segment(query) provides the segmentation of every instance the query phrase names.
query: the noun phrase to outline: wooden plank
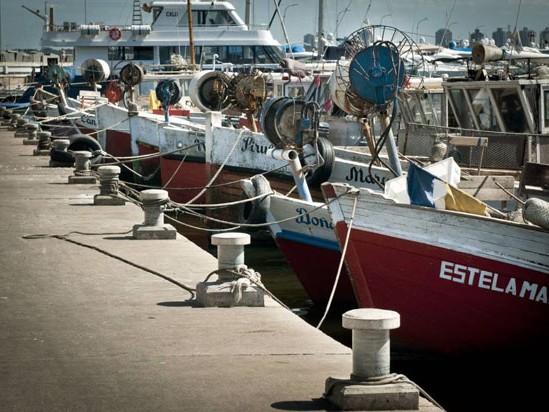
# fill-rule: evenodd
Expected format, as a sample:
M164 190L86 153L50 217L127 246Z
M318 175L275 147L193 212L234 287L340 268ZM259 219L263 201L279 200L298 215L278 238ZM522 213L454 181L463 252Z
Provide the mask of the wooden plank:
M480 147L484 147L488 146L488 137L462 136L452 136L450 139L450 143L455 146Z
M515 178L512 176L468 176L457 184L458 188L470 194L483 201L502 201L511 200L512 196L507 193L497 185L499 184L509 192L514 194L515 188Z

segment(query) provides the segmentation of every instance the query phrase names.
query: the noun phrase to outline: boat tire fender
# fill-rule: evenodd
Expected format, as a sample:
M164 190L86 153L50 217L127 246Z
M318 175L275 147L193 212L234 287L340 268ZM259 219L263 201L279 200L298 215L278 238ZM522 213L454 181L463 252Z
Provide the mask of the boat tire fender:
M265 197L242 203L239 205L238 214L238 221L242 224L258 224L265 223L267 214L270 207L270 197L266 195ZM267 179L262 175L258 175L242 181L243 192L242 196L242 200L250 199L255 197L272 193L270 185Z
M324 161L323 165L315 169L311 172L307 173L306 179L309 186L315 187L319 187L323 183L329 179L333 170L335 162L335 152L333 146L329 140L320 136L318 139L318 150Z
M70 138L71 142L67 149L69 152L76 151L89 151L92 153L92 157L90 159L90 164L98 164L102 162L102 148L99 142L95 139L89 136L82 134L78 135L75 135Z

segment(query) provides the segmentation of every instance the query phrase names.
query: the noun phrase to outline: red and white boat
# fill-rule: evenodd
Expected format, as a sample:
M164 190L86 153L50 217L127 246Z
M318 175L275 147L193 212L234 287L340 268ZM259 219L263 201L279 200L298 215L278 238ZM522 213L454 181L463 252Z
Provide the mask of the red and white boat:
M327 206L322 202L309 202L280 194L276 192L269 197L269 211L267 218L271 235L306 291L315 303L325 303L329 301L341 261L341 253L332 222ZM343 265L332 300L339 305L356 306L356 300L348 271ZM459 168L452 159L447 159L427 167L432 172L445 179L457 184L460 173ZM347 179L340 174L330 178L329 182L338 182L345 181L356 187L375 189L376 185L360 180L356 181L349 179L356 167L355 163L341 159L337 159L338 168L344 169L347 164ZM397 179L392 179L396 184L389 185L394 193L402 197L402 193L398 188L398 183ZM367 174L366 167L363 163L361 170ZM382 169L378 168L378 173L383 173Z
M366 189L358 190L344 183L324 183L322 189L330 210L339 244L342 249L347 246L345 261L350 273L359 306L389 309L399 312L402 320L400 328L391 332L394 341L413 347L444 353L480 351L494 351L522 347L530 348L546 346L549 342L549 312L548 299L549 277L549 232L537 226L467 213L399 203L383 194ZM349 241L345 246L349 229Z

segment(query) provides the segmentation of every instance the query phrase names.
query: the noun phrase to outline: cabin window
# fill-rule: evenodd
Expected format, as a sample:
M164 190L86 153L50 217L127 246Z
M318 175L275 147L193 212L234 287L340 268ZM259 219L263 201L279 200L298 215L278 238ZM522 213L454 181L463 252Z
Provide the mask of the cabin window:
M486 89L482 88L480 89L474 89L468 90L470 100L473 108L473 113L469 114L475 117L478 123L479 128L483 130L491 130L493 126L493 122L494 116L491 105L489 97L489 93ZM471 124L474 126L474 123Z
M509 93L502 94L501 98L497 100L501 113L508 132L517 132L519 133L527 131L527 122L525 116L524 110L517 92L516 91L512 91Z
M276 48L258 46L254 47L244 46L228 46L224 47L212 46L203 46L200 55L200 64L213 64L213 54L218 54L217 62L222 63L245 64L278 64L282 58L282 56L275 52Z
M183 57L186 61L190 62L190 54L188 46L166 46L159 48L159 60L160 64L172 64L172 55L178 55ZM196 53L196 47L195 50Z
M192 10L192 23L193 27L201 27L232 26L236 25L236 23L228 13L224 10ZM179 22L177 26L184 27L188 27L188 19L187 12L185 12Z
M153 60L153 47L114 47L110 46L108 50L108 60L146 60L148 61Z
M275 47L267 46L257 46L253 47L254 59L254 63L259 64L279 64L283 57L282 52Z

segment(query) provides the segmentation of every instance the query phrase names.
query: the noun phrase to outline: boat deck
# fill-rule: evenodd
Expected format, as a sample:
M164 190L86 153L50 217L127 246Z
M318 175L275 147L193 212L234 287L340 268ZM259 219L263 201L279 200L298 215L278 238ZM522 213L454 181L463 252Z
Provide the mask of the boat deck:
M67 185L72 168L48 168L49 157L31 155L33 149L4 129L0 133L0 224L2 228L0 255L0 388L0 409L15 411L31 410L148 411L185 410L189 411L334 410L322 397L326 377L349 377L352 366L351 351L268 298L265 307L199 308L186 290L150 272L156 272L193 287L217 267L217 259L179 234L177 240L134 240L131 235L132 225L143 222L143 213L137 205L111 206L93 206L93 196L99 193L97 185ZM60 235L75 232L67 237L71 242L46 236L29 239L28 235ZM440 410L421 397L421 411Z

